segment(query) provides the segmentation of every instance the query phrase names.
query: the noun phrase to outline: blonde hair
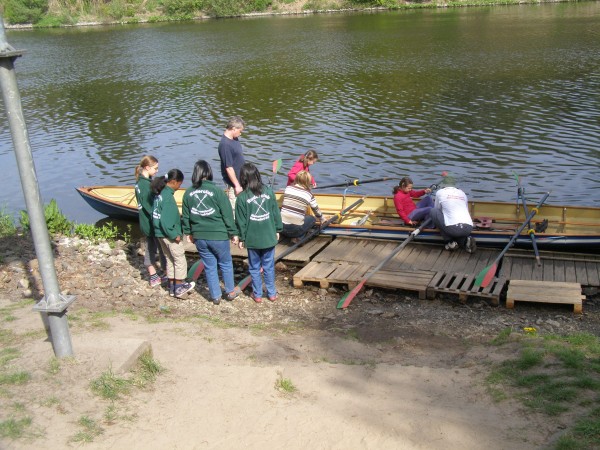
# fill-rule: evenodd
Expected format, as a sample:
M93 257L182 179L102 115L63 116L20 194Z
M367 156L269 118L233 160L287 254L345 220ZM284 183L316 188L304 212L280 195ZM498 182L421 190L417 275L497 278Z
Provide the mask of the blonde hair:
M135 169L135 178L137 182L141 174L145 167L151 166L159 162L158 161L154 156L150 155L145 155Z
M307 190L310 190L312 186L312 178L311 174L307 171L302 170L297 173L294 183L299 185L303 187Z

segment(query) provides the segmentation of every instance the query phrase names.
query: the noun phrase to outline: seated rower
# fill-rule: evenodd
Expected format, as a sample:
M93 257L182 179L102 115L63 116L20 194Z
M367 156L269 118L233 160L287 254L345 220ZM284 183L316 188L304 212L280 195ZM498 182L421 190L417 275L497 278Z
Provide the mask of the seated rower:
M413 190L413 182L410 177L405 177L400 180L398 185L394 187L393 191L394 197L394 203L397 213L406 225L415 225L427 217L435 204L432 199L428 194L415 205L412 198L419 198L426 194L431 193L431 189Z
M312 178L309 172L302 170L295 177L294 183L285 188L281 210L281 214L283 225L282 235L291 238L294 243L298 242L316 224L316 218L322 221L322 214L315 198L311 191ZM309 207L313 210L314 216L307 213Z

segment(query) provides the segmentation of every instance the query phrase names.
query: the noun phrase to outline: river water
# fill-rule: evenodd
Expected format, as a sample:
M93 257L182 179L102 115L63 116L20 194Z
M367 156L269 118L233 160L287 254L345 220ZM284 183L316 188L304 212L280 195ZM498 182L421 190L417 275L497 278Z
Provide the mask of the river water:
M545 191L553 191L548 202L597 206L600 196L600 2L574 3L367 13L349 13L214 20L196 22L7 32L8 43L27 52L15 64L38 177L44 201L54 198L68 217L79 222L93 222L101 218L73 190L78 185L133 184L133 167L148 152L159 158L162 173L175 166L184 172L188 186L194 161L207 158L218 175L217 144L229 116L241 115L248 124L242 137L247 161L255 162L267 176L275 159L283 158L282 174L308 148L317 149L321 159L311 170L321 186L351 178L412 177L417 188L439 181L442 170L452 173L472 199L512 201L516 196L514 173L519 174L533 201ZM0 104L0 162L4 177L0 206L16 212L24 206L4 105ZM389 195L394 182L365 184L359 192ZM278 176L275 187L284 187L286 178Z

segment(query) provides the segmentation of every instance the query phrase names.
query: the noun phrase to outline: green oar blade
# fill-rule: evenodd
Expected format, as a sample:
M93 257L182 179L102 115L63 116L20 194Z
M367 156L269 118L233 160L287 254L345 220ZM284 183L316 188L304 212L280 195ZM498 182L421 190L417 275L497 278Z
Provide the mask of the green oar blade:
M487 287L496 274L497 268L497 261L492 264L481 271L475 280L474 285L476 286Z
M250 275L248 275L240 281L237 285L241 291L244 291L250 283L252 279Z
M355 288L348 292L343 295L337 305L337 309L344 309L347 307L360 291L366 282L367 280L363 278L363 279Z
M272 169L273 173L277 173L281 167L282 163L282 159L277 159L279 160L274 160L273 163Z

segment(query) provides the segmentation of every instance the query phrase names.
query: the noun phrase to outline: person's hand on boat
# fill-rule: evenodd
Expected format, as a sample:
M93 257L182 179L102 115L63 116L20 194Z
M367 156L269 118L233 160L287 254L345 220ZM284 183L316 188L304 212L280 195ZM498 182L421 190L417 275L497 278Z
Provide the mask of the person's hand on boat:
M243 241L239 241L238 243L238 247L241 249L245 248L244 247L244 243Z
M427 188L423 190L426 192L424 193L428 194L432 192L432 190L433 189Z

